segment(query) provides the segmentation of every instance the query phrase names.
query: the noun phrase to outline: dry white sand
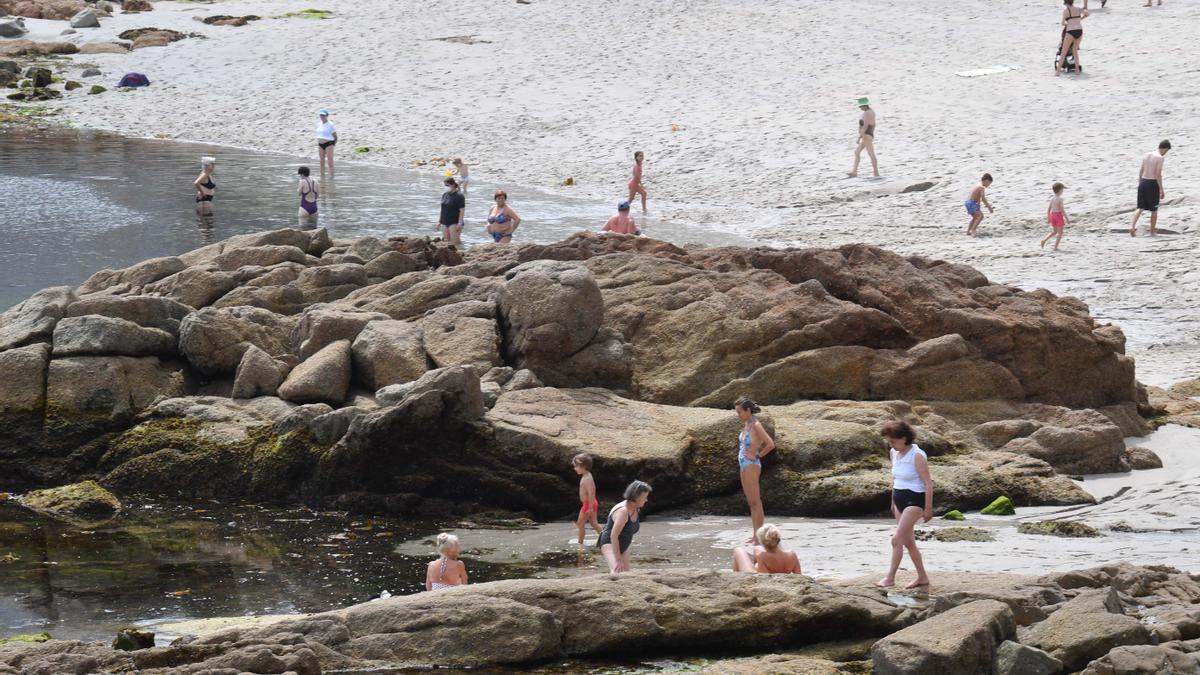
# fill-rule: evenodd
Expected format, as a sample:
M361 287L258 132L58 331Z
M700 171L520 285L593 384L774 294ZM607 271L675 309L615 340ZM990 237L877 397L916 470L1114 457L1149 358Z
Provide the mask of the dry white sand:
M401 166L436 156L465 156L477 177L548 188L571 175L581 184L568 190L610 202L623 197L634 148L646 151L652 217L739 228L772 245L826 246L859 241L975 265L996 281L1081 297L1099 318L1124 327L1142 380L1159 385L1200 374L1200 315L1194 304L1196 233L1200 212L1190 192L1197 173L1199 80L1195 51L1200 5L1177 0L1147 10L1134 0L1113 0L1086 20L1082 59L1086 75L1054 78L1051 66L1062 4L1047 0L885 2L877 0L636 1L464 0L431 2L276 0L203 4L159 1L151 14L118 16L71 39L108 40L122 29L152 25L209 36L127 54L74 57L78 64L97 64L111 81L127 70L145 71L155 84L146 91L88 96L77 91L61 103L69 119L82 126L312 155L316 108L330 106L341 132L340 158L355 146L371 146L370 160ZM1138 162L1165 137L1176 146L1167 159L1162 227L1181 234L1133 239L1123 233L1134 205ZM882 180L847 178L858 113L851 98L862 93L876 102ZM1063 251L1040 251L1050 183L1063 180L1071 218ZM966 238L963 200L984 170L997 177L989 196L997 210L984 221L979 238ZM274 16L305 7L331 9L337 17L323 21L269 18L238 28L204 26L193 17L217 14ZM1005 73L965 79L954 72L1000 65L1020 66ZM31 23L41 38L56 35L63 23ZM927 191L898 195L903 187L924 181L937 183ZM472 44L437 39L472 35Z

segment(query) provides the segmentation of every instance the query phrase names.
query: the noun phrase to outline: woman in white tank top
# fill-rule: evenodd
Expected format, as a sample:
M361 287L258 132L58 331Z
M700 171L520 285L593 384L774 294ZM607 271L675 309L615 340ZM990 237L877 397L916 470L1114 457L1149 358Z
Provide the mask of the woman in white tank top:
M889 444L893 475L892 512L897 521L897 527L891 539L892 553L887 575L876 584L881 587L894 586L896 574L906 548L917 573L916 579L907 585L908 589L929 586L929 580L913 532L916 523L922 519L927 523L932 517L933 490L926 453L915 444L915 433L911 426L902 421L892 421L884 425L881 434Z

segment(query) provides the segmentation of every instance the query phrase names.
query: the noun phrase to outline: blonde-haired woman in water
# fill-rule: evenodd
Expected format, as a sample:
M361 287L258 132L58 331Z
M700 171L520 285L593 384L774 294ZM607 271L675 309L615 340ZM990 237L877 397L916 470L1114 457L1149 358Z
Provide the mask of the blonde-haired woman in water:
M212 204L215 194L215 183L212 179L212 175L215 168L215 158L210 156L202 156L201 161L201 172L199 176L193 183L196 190L196 202L198 212L202 215L208 215L212 213Z
M454 534L442 533L437 536L436 542L439 558L427 565L426 591L439 590L453 586L468 584L468 578L464 563L457 558L460 552L459 540Z
M917 521L923 519L925 523L932 519L933 487L926 455L915 443L915 433L911 426L902 421L890 421L883 426L881 434L888 442L892 466L893 486L891 510L897 521L897 527L891 539L892 553L887 575L876 584L881 587L892 587L895 583L895 577L906 548L917 574L916 579L905 587L910 589L929 585L929 580L913 532Z
M739 435L738 452L739 473L741 483L751 515L752 523L752 536L747 543L760 544L756 534L763 524L765 516L760 490L759 479L762 471L761 458L775 449L775 443L755 415L761 410L757 404L746 396L741 396L735 404L735 411L745 426Z
M795 552L782 549L780 545L781 536L777 526L765 523L757 532L757 537L761 544L751 547L738 547L733 552L733 571L740 572L776 573L787 574L802 574L800 562Z

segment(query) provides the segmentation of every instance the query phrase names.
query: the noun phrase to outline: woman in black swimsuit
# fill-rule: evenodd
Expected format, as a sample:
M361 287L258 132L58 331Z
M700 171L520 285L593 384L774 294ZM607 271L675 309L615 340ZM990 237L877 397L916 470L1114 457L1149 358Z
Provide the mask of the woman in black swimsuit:
M201 175L193 182L196 190L196 199L197 209L201 215L211 214L216 185L212 179L212 175L215 168L215 158L204 155L201 159Z
M1067 53L1072 54L1077 74L1082 72L1079 57L1079 45L1083 36L1082 21L1089 13L1085 10L1077 10L1074 6L1074 0L1063 0L1065 5L1062 18L1063 30L1061 51L1055 67L1055 76L1060 75Z
M608 516L605 527L599 538L602 553L609 565L612 574L630 571L630 548L633 536L640 528L640 512L647 502L652 489L650 485L636 479L628 485L624 493L624 500L613 507Z

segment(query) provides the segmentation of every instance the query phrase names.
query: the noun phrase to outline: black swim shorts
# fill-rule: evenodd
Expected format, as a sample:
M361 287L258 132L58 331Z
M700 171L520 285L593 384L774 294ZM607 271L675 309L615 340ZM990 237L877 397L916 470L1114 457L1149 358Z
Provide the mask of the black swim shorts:
M1160 189L1157 180L1142 178L1139 183L1137 201L1137 208L1143 210L1153 212L1157 211L1160 203Z

